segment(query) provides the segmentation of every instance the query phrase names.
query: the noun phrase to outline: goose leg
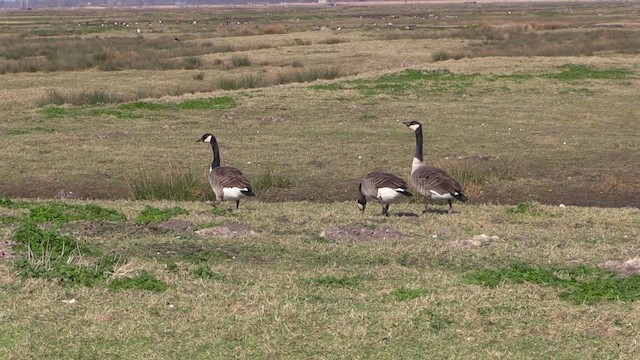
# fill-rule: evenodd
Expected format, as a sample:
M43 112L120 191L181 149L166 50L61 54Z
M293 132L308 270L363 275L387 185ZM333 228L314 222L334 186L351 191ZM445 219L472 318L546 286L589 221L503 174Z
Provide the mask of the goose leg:
M425 206L423 213L426 214L428 211L429 199L425 197L424 199L423 197L423 201Z
M450 199L448 199L449 209L449 213L452 213L453 212L452 205L452 200Z
M237 200L236 201L236 211L239 207L239 202L241 201Z
M382 205L382 209L383 209L382 215L386 216L387 218L389 215L389 204L385 204L387 205Z

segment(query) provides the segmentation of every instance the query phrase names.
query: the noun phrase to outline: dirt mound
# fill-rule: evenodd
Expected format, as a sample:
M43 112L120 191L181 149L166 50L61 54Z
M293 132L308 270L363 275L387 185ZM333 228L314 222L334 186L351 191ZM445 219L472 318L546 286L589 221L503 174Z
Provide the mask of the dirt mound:
M249 228L247 224L241 223L229 223L219 226L202 229L195 232L199 235L208 237L211 236L218 237L231 238L257 235L257 232Z
M599 265L600 267L604 268L620 273L623 277L627 277L635 275L640 274L640 257L636 257L625 261L613 260L607 261Z
M175 219L172 219L153 225L154 229L172 232L180 232L195 228L195 224L191 221Z
M350 224L346 225L340 225L329 228L322 232L321 236L327 239L344 242L365 242L378 240L397 239L403 236L403 234L397 230L385 227L372 229L360 224Z

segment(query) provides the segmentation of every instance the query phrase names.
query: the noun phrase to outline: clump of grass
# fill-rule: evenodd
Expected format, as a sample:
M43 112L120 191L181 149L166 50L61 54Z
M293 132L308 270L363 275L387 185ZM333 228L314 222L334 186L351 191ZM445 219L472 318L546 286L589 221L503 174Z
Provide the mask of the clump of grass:
M458 60L463 58L467 56L464 53L460 52L452 52L444 50L439 50L441 51L437 51L432 54L431 58L433 62L443 61L451 59Z
M508 213L520 214L524 214L529 213L532 209L532 204L528 203L520 203L513 207L508 207L504 210Z
M84 90L76 92L69 91L65 92L56 89L48 90L46 95L36 101L36 105L40 106L69 104L77 106L93 105L114 103L121 102L124 100L123 96L109 91L100 90L96 89L92 90Z
M134 199L139 200L162 200L189 201L206 200L210 190L204 174L199 171L191 169L184 170L172 166L168 171L162 172L142 173L136 178L129 180L129 185L131 193Z
M265 78L263 74L243 74L239 76L221 77L214 81L214 86L216 89L227 90L233 90L255 88L263 87L269 85Z
M202 279L209 280L221 281L225 279L225 275L211 271L210 267L205 264L201 264L195 268L192 273L195 276Z
M30 203L23 201L19 201L13 200L8 197L0 197L0 207L8 208L11 209L26 208L30 207Z
M298 60L294 60L293 62L292 60L291 66L295 68L302 68L304 67L304 63L302 61Z
M204 80L205 75L204 72L199 72L195 74L194 74L192 78L199 81Z
M397 301L405 301L410 300L424 296L429 292L424 289L412 289L401 287L392 292L392 294Z
M341 43L348 42L348 40L343 38L333 37L317 42L320 44L329 44L329 45L333 44L337 44Z
M272 188L290 188L293 184L293 180L287 177L273 172L274 171L269 170L256 178L252 181L254 190L260 192L262 192Z
M167 289L168 285L147 272L141 272L138 276L131 278L120 278L111 280L108 286L109 290L113 291L136 290L142 290L154 292L161 292Z
M474 271L466 275L466 279L472 283L484 285L490 287L496 287L504 282L521 283L525 282L551 286L562 289L559 297L575 304L592 304L605 301L632 301L640 299L640 276L636 275L626 278L622 278L612 271L586 266L580 266L572 268L548 267L538 267L520 262L516 262L505 268L499 269L484 269Z
M183 63L182 67L185 69L190 70L196 69L202 67L202 61L199 57L195 56L188 56L183 59Z
M309 82L321 79L326 79L328 80L340 77L341 73L340 69L337 67L315 67L317 68L301 69L294 69L278 73L275 82L278 84L283 84L295 82Z
M355 287L361 283L361 278L357 277L347 277L325 276L320 277L315 277L308 280L311 283L324 286L341 288L346 287Z
M265 25L262 29L263 34L283 34L287 32L287 28L286 25L282 24L267 24L269 25Z
M150 206L146 206L146 207L138 216L135 221L136 224L142 224L146 225L152 222L162 222L170 219L174 216L179 215L184 215L188 214L188 211L184 209L179 207L175 207L167 209L161 209Z
M252 63L248 56L244 55L233 55L231 59L231 63L233 67L246 67L251 66Z
M14 248L22 254L16 262L16 267L20 275L24 278L34 277L57 280L64 284L90 286L107 278L112 273L115 266L124 261L119 256L112 254L101 256L96 251L80 245L70 237L60 235L56 229L41 229L32 221L23 221L12 237L17 244ZM91 262L81 255L83 252L99 257Z

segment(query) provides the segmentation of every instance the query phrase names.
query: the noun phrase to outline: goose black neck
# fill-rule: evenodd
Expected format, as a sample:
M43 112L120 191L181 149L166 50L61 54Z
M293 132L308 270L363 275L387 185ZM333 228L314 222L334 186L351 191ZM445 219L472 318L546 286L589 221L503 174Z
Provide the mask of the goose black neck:
M415 156L419 161L423 161L423 137L422 126L420 126L415 130L416 140L416 145Z
M217 141L214 136L211 141L211 144L213 152L213 159L211 167L213 168L221 166L220 165L220 158L219 149Z

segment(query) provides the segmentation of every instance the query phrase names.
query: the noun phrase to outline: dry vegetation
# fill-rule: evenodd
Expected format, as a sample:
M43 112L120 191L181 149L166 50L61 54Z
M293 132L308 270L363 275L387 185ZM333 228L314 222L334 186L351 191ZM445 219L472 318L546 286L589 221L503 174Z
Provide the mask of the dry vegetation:
M565 3L211 8L185 9L123 9L0 13L0 133L3 148L0 181L0 358L312 358L529 358L631 358L638 353L639 240L640 160L638 109L640 65L640 5L632 2ZM374 205L361 217L354 203L359 178L375 168L408 176L415 138L400 122L411 117L425 123L426 160L447 170L463 183L471 202L455 205L457 212L446 216L436 210L420 217L418 199L391 206L392 217L382 219ZM251 178L258 196L232 212L230 203L212 209L203 203L213 197L204 175L211 161L211 148L194 142L205 131L218 135L223 163L236 166Z

